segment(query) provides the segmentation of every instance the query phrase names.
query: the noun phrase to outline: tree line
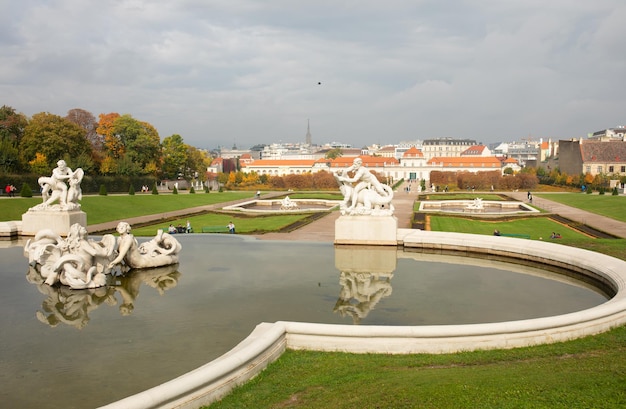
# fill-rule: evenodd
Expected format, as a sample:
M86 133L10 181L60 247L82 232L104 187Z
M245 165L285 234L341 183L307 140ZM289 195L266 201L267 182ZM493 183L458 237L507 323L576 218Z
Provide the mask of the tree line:
M40 175L48 175L59 160L64 159L71 168L81 168L89 175L112 177L122 176L130 178L173 179L180 178L205 180L206 170L212 159L208 153L185 143L180 135L174 134L161 140L157 130L150 123L136 119L129 114L109 113L99 114L98 119L91 113L82 109L72 109L63 117L46 112L37 113L30 118L5 105L0 108L0 174L17 175L28 173Z

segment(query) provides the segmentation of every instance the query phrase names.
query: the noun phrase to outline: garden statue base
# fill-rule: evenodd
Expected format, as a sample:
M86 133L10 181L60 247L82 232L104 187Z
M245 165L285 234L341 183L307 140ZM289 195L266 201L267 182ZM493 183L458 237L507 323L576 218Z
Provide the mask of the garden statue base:
M335 221L335 244L381 245L397 245L397 227L398 225L396 216L381 216L359 215L352 216L348 215L342 215Z
M60 235L66 236L70 230L70 226L77 223L84 227L87 227L87 217L86 213L80 210L32 210L32 209L22 215L22 230L21 234L25 236L35 236L41 230L48 229Z

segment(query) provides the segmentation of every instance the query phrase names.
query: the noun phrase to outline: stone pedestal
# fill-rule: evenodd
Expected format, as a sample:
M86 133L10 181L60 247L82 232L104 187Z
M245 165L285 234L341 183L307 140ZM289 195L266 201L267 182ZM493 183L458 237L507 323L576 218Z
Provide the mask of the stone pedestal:
M335 244L383 245L397 245L397 218L394 216L378 216L360 215L354 216L342 215L335 221Z
M81 210L61 211L39 210L37 211L31 211L27 212L22 215L22 235L29 236L34 236L39 231L43 229L50 229L60 235L65 236L69 233L69 229L72 224L78 223L87 228L87 214Z

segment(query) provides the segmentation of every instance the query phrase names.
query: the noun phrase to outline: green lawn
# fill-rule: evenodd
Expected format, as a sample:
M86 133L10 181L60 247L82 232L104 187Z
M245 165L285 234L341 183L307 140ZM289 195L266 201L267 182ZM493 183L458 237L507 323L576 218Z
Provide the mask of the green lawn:
M535 239L550 240L550 236L552 232L560 233L563 239L582 239L587 237L587 236L559 223L544 217L536 217L515 219L508 221L493 221L474 219L467 219L459 217L450 217L434 215L430 217L430 229L434 231L444 231L464 233L484 234L491 235L495 229L499 230L502 234L520 234L529 235L531 239Z
M88 214L88 224L95 224L149 214L161 214L169 211L208 205L242 199L254 197L254 192L222 192L218 193L178 194L164 194L154 195L150 194L94 196L84 196L80 202L82 210ZM32 198L8 198L0 199L0 221L21 220L21 215L30 208L42 202L40 197Z
M305 351L287 351L265 371L220 401L210 405L210 409L263 408L351 409L358 408L395 409L400 408L606 408L626 407L626 327L621 327L610 332L569 342L525 348L438 355L391 355L379 354L367 355Z
M613 196L610 194L601 195L595 194L573 193L538 193L534 195L543 198L577 208L621 221L626 222L626 196Z
M177 219L170 221L142 227L133 228L133 234L137 236L154 236L158 228L165 229L170 223L176 226L180 225L185 226L188 219L194 229L194 233L202 233L202 226L216 226L223 227L223 231L219 233L228 233L227 225L231 220L235 224L237 233L251 234L256 233L256 234L280 230L294 223L310 217L310 214L295 214L293 213L282 215L247 217L223 213L209 213L200 215Z

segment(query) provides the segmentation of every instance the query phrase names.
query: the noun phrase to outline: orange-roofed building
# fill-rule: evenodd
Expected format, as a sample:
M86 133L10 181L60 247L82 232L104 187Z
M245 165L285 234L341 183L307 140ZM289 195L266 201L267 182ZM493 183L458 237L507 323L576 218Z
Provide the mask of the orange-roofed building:
M255 172L260 175L281 176L292 174L299 174L313 172L313 168L315 164L316 160L312 159L289 159L285 160L275 159L261 159L248 163L241 163L241 171L245 173Z
M427 163L432 169L430 170L449 171L463 171L476 172L485 171L502 170L502 163L498 158L494 157L432 157Z
M482 145L474 145L461 152L460 156L464 157L467 156L481 156L485 157L488 156L492 156L492 152L486 146Z

